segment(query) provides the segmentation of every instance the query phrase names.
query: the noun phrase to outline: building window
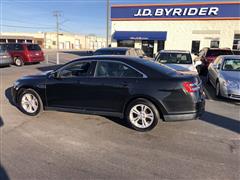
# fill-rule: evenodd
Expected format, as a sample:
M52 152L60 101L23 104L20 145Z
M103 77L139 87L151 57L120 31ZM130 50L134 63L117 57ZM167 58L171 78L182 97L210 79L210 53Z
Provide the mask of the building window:
M200 41L192 41L192 45L191 52L192 53L194 54L199 53L200 47Z
M240 34L234 34L233 46L232 49L236 50L240 50Z
M134 47L135 41L133 40L120 40L117 42L117 46L120 47Z
M162 50L164 50L165 46L165 41L158 41L158 49L157 47L158 52Z
M219 44L220 42L216 40L212 40L214 41L211 41L210 46L210 48L219 48Z

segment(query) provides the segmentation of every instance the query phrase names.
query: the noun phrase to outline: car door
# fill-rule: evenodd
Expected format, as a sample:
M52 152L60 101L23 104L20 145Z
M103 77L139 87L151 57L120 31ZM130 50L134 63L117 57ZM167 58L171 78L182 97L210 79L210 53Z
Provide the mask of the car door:
M96 62L92 61L78 61L66 65L58 70L51 76L47 79L46 88L46 94L48 106L52 107L71 108L81 108L79 109L85 108L86 103L88 95L88 88L89 88L88 84L84 83L79 83L81 82L85 82L91 78L92 78L93 74L94 67Z
M223 58L219 57L211 64L210 63L209 72L209 79L212 83L214 86L217 79L219 71L218 67L219 65L220 63L221 65L222 59Z
M92 109L96 109L104 111L122 112L122 107L123 109L124 104L131 94L133 89L139 78L143 78L143 74L132 67L122 62L116 61L112 61L108 60L106 61L102 60L97 62L94 78L95 83L92 82L98 93L91 93L93 101L92 105Z

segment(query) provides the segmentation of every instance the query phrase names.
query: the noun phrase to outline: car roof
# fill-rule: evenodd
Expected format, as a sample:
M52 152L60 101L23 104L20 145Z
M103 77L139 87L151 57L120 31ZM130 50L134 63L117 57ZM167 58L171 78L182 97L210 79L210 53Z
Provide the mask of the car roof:
M105 50L113 51L117 50L124 51L131 49L132 48L126 47L109 47L107 48L102 48L95 50L98 51L102 50L107 51Z
M190 51L184 50L161 50L160 53L190 53Z
M221 57L225 59L229 58L234 59L240 59L240 55L222 55L219 57Z

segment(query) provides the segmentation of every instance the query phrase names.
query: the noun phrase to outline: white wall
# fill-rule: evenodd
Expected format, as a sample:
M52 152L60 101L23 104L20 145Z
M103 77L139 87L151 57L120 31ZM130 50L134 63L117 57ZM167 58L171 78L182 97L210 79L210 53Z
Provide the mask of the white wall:
M191 50L192 40L200 40L200 49L204 47L209 47L211 39L219 39L220 43L220 47L227 47L232 48L233 42L234 33L240 29L240 20L207 20L209 21L201 20L196 21L189 20L184 21L112 21L112 35L116 31L167 31L167 39L165 43L165 49L178 50ZM118 46L114 39L112 42L112 46L114 47ZM140 46L138 41L134 46Z

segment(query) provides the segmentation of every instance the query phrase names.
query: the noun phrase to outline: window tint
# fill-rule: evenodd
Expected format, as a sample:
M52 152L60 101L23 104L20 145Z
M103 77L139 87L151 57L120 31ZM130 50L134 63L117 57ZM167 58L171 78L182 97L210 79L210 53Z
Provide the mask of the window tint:
M160 55L157 60L159 62L165 64L165 63L170 64L192 64L192 59L190 53L160 53Z
M143 77L143 75L135 70L126 65L122 64L123 63L113 62L98 62L96 71L95 76L98 77L121 77L125 78L130 77L128 78L139 77Z
M25 50L24 49L22 44L8 44L7 47L8 50L19 51Z
M7 50L7 49L6 45L2 44L0 44L0 52L3 52Z
M28 44L27 47L28 50L31 51L40 51L41 49L39 45L35 44Z
M211 56L216 57L220 55L232 55L233 54L231 50L208 50L207 52L207 56Z
M223 66L223 70L226 71L240 71L240 59L226 59L224 62Z
M60 77L65 78L73 77L77 77L86 76L90 74L90 72L91 62L82 62L72 65L69 66L63 69L60 73Z
M126 50L112 50L108 49L110 50L98 50L94 52L94 55L126 55Z

